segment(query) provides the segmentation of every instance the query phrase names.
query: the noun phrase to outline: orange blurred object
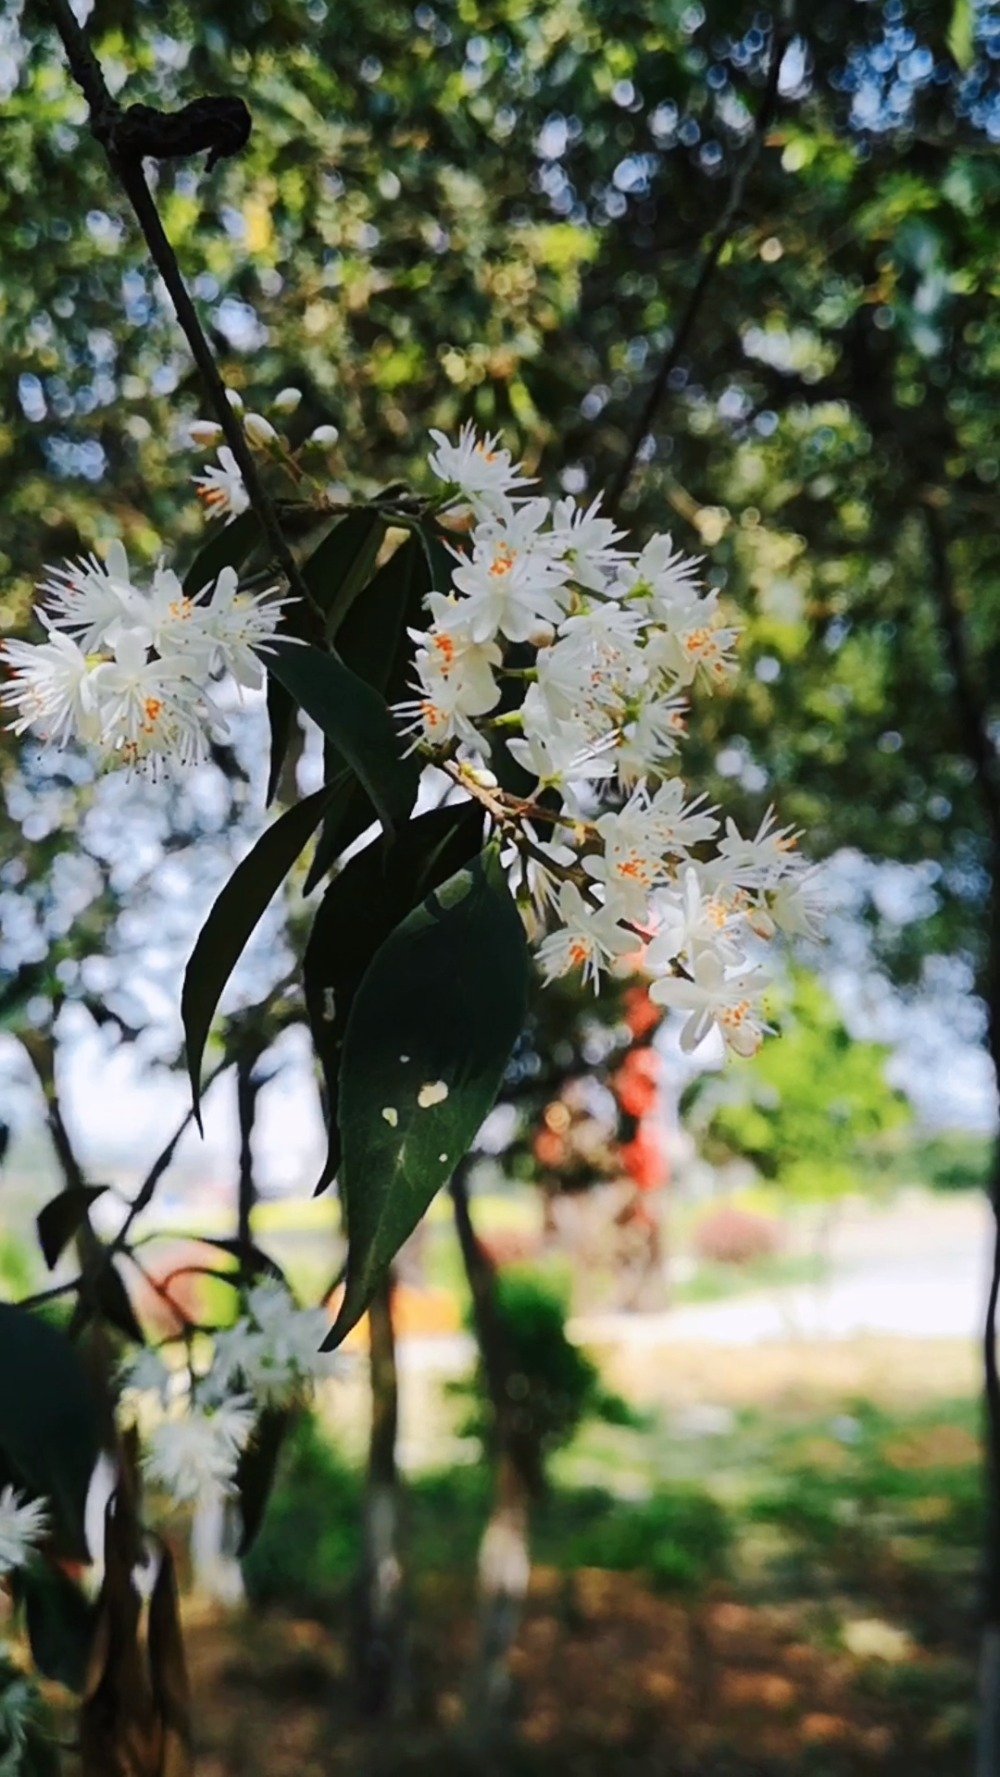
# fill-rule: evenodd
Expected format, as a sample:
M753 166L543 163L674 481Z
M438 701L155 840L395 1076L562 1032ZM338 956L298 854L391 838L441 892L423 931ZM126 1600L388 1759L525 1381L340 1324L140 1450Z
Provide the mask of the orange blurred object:
M633 1140L619 1148L619 1158L623 1169L639 1191L654 1191L665 1185L668 1178L668 1159L663 1132L655 1126L647 1126L639 1129Z
M657 1105L661 1072L661 1059L655 1051L647 1048L629 1050L618 1071L610 1081L621 1108L629 1115L640 1120L652 1114Z
M647 987L643 984L637 984L628 988L624 996L625 1020L634 1038L638 1041L646 1039L657 1029L663 1018L663 1011L652 1002Z

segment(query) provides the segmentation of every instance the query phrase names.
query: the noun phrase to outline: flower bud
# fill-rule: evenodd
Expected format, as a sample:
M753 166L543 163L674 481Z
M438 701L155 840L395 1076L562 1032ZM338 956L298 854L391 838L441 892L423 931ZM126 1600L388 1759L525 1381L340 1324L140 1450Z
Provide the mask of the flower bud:
M498 789L498 780L495 774L487 768L466 764L463 768L463 775L480 787L489 790Z
M226 397L231 407L237 412L242 411L244 404L242 398L236 390L226 388Z
M335 425L325 424L314 429L307 440L308 444L324 447L332 447L339 441L339 430Z
M267 446L277 440L277 434L272 424L263 416L253 411L245 415L243 424L246 434L252 443L258 446Z
M206 420L194 420L188 430L189 439L193 445L210 449L219 443L223 437L223 429L217 422Z
M302 392L298 389L289 386L281 389L274 397L271 406L273 411L283 414L291 414L296 411L302 400Z
M548 647L555 639L555 628L549 621L539 621L532 629L528 638L529 642L536 648Z

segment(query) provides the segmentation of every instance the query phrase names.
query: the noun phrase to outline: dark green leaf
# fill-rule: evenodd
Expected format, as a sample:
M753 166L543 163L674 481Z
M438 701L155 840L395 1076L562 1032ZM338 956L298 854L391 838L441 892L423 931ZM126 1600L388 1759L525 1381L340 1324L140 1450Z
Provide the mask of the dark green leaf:
M94 1276L91 1291L91 1301L102 1319L132 1341L140 1344L144 1343L145 1335L132 1306L131 1299L119 1272L111 1262L101 1264Z
M493 849L435 891L393 931L377 952L356 993L345 1033L340 1078L339 1119L343 1151L340 1179L349 1235L345 1297L329 1342L338 1343L358 1320L381 1276L471 1144L496 1098L506 1063L525 1016L528 974L527 949L522 925Z
M269 670L322 729L345 763L353 770L370 797L383 824L389 829L408 815L415 801L420 768L412 757L404 757L396 728L384 699L336 656L306 645L277 644L268 658Z
M43 1675L78 1693L84 1690L87 1682L98 1619L98 1607L58 1568L36 1560L18 1574L17 1590L24 1603L26 1624L34 1664Z
M287 1285L287 1280L281 1266L262 1249L252 1243L247 1249L243 1243L233 1237L197 1236L201 1243L226 1253L238 1260L247 1260L248 1274L252 1280L267 1278Z
M424 622L423 602L430 583L422 543L416 535L409 537L373 577L354 602L337 636L338 651L346 665L391 702L404 697L413 649L407 630ZM337 795L326 815L305 886L307 894L335 862L336 857L376 818L374 807L361 785L352 781Z
M386 531L385 521L377 511L365 510L348 514L330 530L302 567L303 577L317 605L327 616L328 633L331 638L337 634L354 601L371 575Z
M377 840L352 857L329 887L318 910L304 958L304 987L314 1044L324 1072L329 1126L329 1154L317 1190L329 1184L340 1163L340 1144L336 1117L342 1044L353 997L374 953L405 916L433 889L443 883L475 855L481 843L483 821L477 803L464 801L422 814L404 827L390 850Z
M224 988L256 925L318 824L333 792L333 786L326 785L286 811L266 829L219 893L198 936L184 976L181 1007L195 1113L199 1117L201 1063L211 1024Z
M23 1485L53 1501L68 1552L87 1560L88 1554L84 1531L84 1510L87 1492L101 1443L98 1405L77 1350L65 1335L30 1311L0 1303L0 1453Z
M225 567L241 568L261 539L260 524L255 514L248 510L225 525L217 528L194 558L183 582L184 592L191 598L214 582Z
M49 1269L53 1269L65 1248L85 1219L90 1207L106 1190L106 1186L75 1186L63 1191L45 1205L36 1218L36 1226L43 1255Z
M293 1419L290 1409L270 1408L263 1413L250 1442L240 1456L235 1479L242 1529L237 1553L242 1558L249 1550L259 1531L273 1485L278 1460Z

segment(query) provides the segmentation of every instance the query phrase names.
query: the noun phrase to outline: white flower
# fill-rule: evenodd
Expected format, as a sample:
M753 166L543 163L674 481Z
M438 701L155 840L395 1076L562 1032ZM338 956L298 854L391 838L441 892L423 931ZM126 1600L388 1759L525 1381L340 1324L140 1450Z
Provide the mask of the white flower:
M641 701L637 716L625 723L618 742L615 763L620 782L627 788L649 775L660 775L665 764L677 754L685 731L686 702L683 698L668 696Z
M743 1057L753 1055L760 1046L765 1029L757 1003L769 980L763 970L748 965L731 971L713 950L697 950L690 960L690 979L674 976L654 980L649 988L650 998L658 1004L688 1012L680 1037L681 1046L686 1054L697 1048L715 1026L719 1029L727 1046Z
M564 882L559 889L556 904L560 926L542 940L537 949L538 962L546 981L565 974L574 969L581 969L585 981L590 981L596 991L599 985L601 971L619 957L636 948L636 938L618 925L609 909L589 903L574 882Z
M219 466L211 465L201 475L194 478L199 497L204 504L210 517L225 516L227 522L246 511L249 506L249 498L236 460L229 446L220 446L217 452Z
M467 687L457 675L446 677L432 673L426 656L417 658L418 677L412 687L418 694L415 698L401 701L392 706L394 716L399 720L401 734L412 737L410 752L423 742L435 748L443 748L456 740L478 752L484 751L484 743L466 708Z
M98 677L100 670L71 637L51 629L47 641L38 645L13 638L0 643L0 658L8 667L12 678L0 693L0 701L15 712L14 720L7 725L17 735L30 729L46 741L62 748L75 739L96 743L101 738L102 728Z
M661 619L679 607L685 610L700 599L700 558L691 558L675 548L669 534L659 534L651 538L636 560L621 567L613 593L618 596L647 601L651 616Z
M265 675L257 653L267 650L279 632L281 608L290 600L276 596L273 587L257 594L240 588L235 568L227 567L221 570L212 589L206 588L199 594L198 617L200 629L210 646L212 671L229 671L241 687L260 688Z
M142 632L125 631L116 642L113 661L101 665L95 672L101 699L102 742L110 765L139 766L155 777L168 773L173 766L187 768L204 760L209 752L211 712L202 690L192 685L184 660L177 664L173 658L150 658Z
M240 1455L248 1443L256 1421L250 1396L236 1396L208 1410L192 1404L183 1414L166 1419L151 1432L144 1462L147 1474L179 1503L216 1497L231 1492Z
M43 595L46 627L64 630L75 637L85 654L106 646L122 621L127 621L129 606L134 592L126 553L122 544L115 539L109 547L104 563L90 556L62 567L47 569L49 577L39 588Z
M521 545L503 526L478 529L474 535L472 558L461 557L453 576L454 586L464 594L463 613L473 639L483 644L500 633L513 642L526 642L539 621L556 622L562 614L563 571L545 551Z
M698 870L691 864L684 869L679 887L659 893L655 900L656 934L648 948L646 959L648 968L654 975L664 971L682 954L692 960L702 951L710 951L725 964L740 964L745 960L737 942L738 935L746 930L739 916L734 916L724 903L705 892Z
M538 778L540 788L554 788L564 795L575 785L591 782L614 775L615 766L611 753L616 738L611 733L595 738L586 724L578 721L560 721L552 716L539 685L529 685L521 710L523 733L521 737L508 740L507 746L512 756L524 769Z
M779 828L773 809L769 807L752 839L742 836L731 817L726 819L724 837L719 843L717 868L739 887L749 890L771 888L799 865L795 852L797 836L792 828Z
M261 1284L248 1291L247 1314L231 1329L217 1335L214 1363L207 1382L212 1394L222 1400L235 1383L249 1392L260 1405L278 1406L301 1397L315 1378L334 1373L341 1363L337 1355L320 1350L331 1323L323 1309L299 1309L285 1287L276 1281Z
M28 1500L8 1484L0 1493L0 1576L22 1567L46 1534L48 1527L48 1512L43 1502Z
M562 841L559 836L563 829L559 829L549 838L541 838L532 823L526 820L522 824L524 834L531 843L531 851L523 851L512 841L501 852L501 860L512 873L517 884L523 883L536 914L541 918L556 904L560 885L564 879L566 869L577 862L577 855L571 845Z
M500 447L498 436L486 435L480 439L470 421L462 427L457 442L450 441L445 433L434 429L429 433L437 448L429 456L429 467L439 479L460 491L480 511L496 508L514 489L530 485L530 480L518 473L520 466L512 463L511 453Z
M425 632L410 630L410 637L419 644L415 662L423 685L428 688L437 683L453 683L462 708L469 716L483 714L494 708L501 697L493 673L502 663L501 650L494 642L476 642L469 625L464 619L463 604L432 593L426 602L435 619L433 628Z
M706 798L701 794L685 805L685 786L681 778L671 778L661 785L648 804L648 821L657 846L662 853L685 856L691 847L714 838L720 828L714 810L706 805Z
M825 909L817 868L804 868L780 881L769 896L768 907L774 927L788 936L815 939L821 934ZM753 925L753 916L747 916Z
M739 630L702 620L702 613L695 612L687 624L663 630L649 641L650 662L658 671L675 680L678 686L687 687L700 674L711 688L729 679L735 669L734 650L739 638Z
M604 604L564 619L556 643L539 651L537 666L539 688L554 716L563 720L574 718L588 721L596 733L602 733L622 719L628 702L646 675L639 642L640 619L632 612L614 605Z
M302 393L299 389L290 386L282 388L274 397L271 404L273 411L287 415L294 413L298 408L302 399Z
M601 503L599 495L586 509L570 497L556 501L552 516L552 535L578 584L589 589L599 591L604 588L609 578L623 566L626 556L616 547L626 534L617 529L613 521L600 515Z
M153 1396L162 1405L166 1405L173 1387L173 1374L158 1351L146 1347L121 1367L120 1374L123 1390L134 1396Z

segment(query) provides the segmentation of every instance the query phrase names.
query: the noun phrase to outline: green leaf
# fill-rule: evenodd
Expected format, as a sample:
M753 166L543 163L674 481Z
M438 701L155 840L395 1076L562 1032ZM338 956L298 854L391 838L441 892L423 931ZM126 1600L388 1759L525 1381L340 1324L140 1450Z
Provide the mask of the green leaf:
M290 1409L269 1408L264 1411L249 1443L240 1456L235 1477L236 1492L242 1527L237 1553L240 1558L246 1555L258 1534L272 1489L278 1461L294 1416Z
M17 1578L17 1591L24 1603L26 1625L34 1664L43 1675L78 1693L86 1688L100 1610L59 1568L34 1560Z
M103 1262L95 1272L91 1286L91 1301L102 1319L134 1343L144 1344L145 1335L136 1315L127 1289L117 1267L110 1262Z
M267 1279L278 1282L288 1287L284 1271L278 1263L259 1247L252 1243L248 1247L235 1237L215 1237L199 1234L198 1239L200 1243L221 1251L239 1261L247 1260L247 1272L252 1281Z
M340 1177L349 1235L345 1297L328 1343L338 1343L361 1316L381 1276L471 1144L494 1102L508 1058L525 1018L528 977L527 947L522 925L493 848L434 892L394 930L375 955L354 998L344 1038L338 1114L344 1151Z
M377 511L365 510L348 514L330 530L302 567L303 577L317 605L327 616L327 633L331 638L337 634L353 603L371 575L386 531L385 521Z
M310 646L278 643L268 657L268 669L322 729L344 762L352 769L370 797L381 820L388 830L408 815L416 799L420 768L412 756L404 758L397 732L386 703L375 690L334 655Z
M188 1067L196 1116L199 1120L201 1062L213 1018L226 983L259 920L320 821L335 787L327 784L286 811L264 831L218 895L199 934L185 972L181 1004Z
M238 569L242 567L254 549L262 541L259 521L253 511L248 510L214 532L193 560L183 582L184 593L191 598L214 583L222 569L231 566Z
M407 629L420 626L425 619L423 603L431 582L420 539L413 534L401 545L356 598L338 634L338 651L345 664L392 703L404 695L414 648ZM356 781L345 786L327 812L304 889L307 894L332 866L338 854L376 818L370 798Z
M106 1190L106 1186L74 1186L61 1192L44 1206L35 1220L43 1256L49 1269L53 1269L68 1244L83 1223L91 1206Z
M303 962L304 989L314 1044L324 1072L329 1125L328 1159L316 1190L324 1190L336 1173L340 1159L337 1108L342 1045L353 998L372 957L391 932L420 901L475 856L481 844L483 823L478 805L468 800L425 813L406 824L390 849L378 839L351 858L330 885L317 912Z
M84 1530L84 1509L90 1480L101 1446L99 1407L77 1350L65 1335L30 1311L8 1304L0 1304L0 1451L21 1485L52 1500L69 1552L81 1559L89 1559Z
M947 44L957 66L964 72L971 67L975 59L975 41L974 14L972 0L955 0L947 33Z

